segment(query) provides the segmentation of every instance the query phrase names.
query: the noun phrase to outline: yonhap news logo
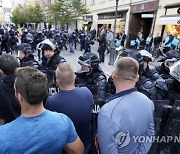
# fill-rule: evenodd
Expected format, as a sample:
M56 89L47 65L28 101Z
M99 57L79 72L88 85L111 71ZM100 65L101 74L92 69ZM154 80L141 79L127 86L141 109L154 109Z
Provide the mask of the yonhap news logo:
M122 132L117 133L116 137L115 135L115 141L118 147L118 148L122 148L126 146L130 143L130 133L127 131Z
M118 132L115 136L115 141L118 148L120 148L120 149L125 147L131 143L129 142L140 143L171 143L169 142L174 143L180 143L180 135L174 136L147 136L143 135L145 136L136 136L130 135L129 131L124 131L122 132Z
M134 142L145 143L169 143L171 142L176 143L180 143L180 136L133 136L133 140Z

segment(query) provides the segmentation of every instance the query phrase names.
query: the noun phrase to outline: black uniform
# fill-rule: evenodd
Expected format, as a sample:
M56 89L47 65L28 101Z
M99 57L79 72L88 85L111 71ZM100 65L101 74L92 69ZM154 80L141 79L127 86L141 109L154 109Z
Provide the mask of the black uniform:
M90 73L92 74L87 75L86 73L78 73L77 71L76 76L77 76L76 80L76 84L82 86L87 86L88 88L92 93L95 98L100 99L105 99L106 97L106 80L107 80L105 75L103 71L99 68L94 70Z
M83 66L83 65L89 68L89 70L81 70L77 72L76 73L77 78L75 83L80 86L87 86L94 96L95 98L99 99L104 100L106 96L106 92L107 80L105 75L101 68L99 66L99 60L98 56L94 53L88 52L78 58L78 63Z
M3 79L0 85L0 118L5 120L5 123L11 122L19 116L20 116L21 111L20 110L20 106L15 96L14 85L15 75L9 75L4 78Z
M20 59L20 66L22 67L29 66L34 68L38 68L39 64L36 60L35 60L33 55L29 55L29 57L25 58L24 57L21 61Z
M102 34L98 40L99 44L99 50L98 48L100 62L104 62L105 58L105 54L106 46L107 45L106 42L107 42L106 39L106 34Z
M57 54L55 54L49 61L47 58L43 56L42 58L42 62L39 67L40 70L54 70L55 71L58 65L58 64L66 62L66 60L62 57Z

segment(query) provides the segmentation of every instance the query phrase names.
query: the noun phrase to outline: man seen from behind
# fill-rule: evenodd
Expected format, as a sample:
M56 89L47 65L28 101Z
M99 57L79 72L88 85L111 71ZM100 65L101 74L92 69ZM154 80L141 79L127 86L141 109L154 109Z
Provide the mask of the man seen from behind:
M16 70L16 76L14 86L15 94L20 104L21 108L21 116L12 122L7 124L0 127L0 153L16 153L20 154L29 153L57 154L61 153L64 148L68 153L83 154L83 145L76 132L74 126L72 122L68 117L63 114L49 111L43 107L43 100L46 93L47 87L47 79L45 74L38 70L30 67L23 67Z

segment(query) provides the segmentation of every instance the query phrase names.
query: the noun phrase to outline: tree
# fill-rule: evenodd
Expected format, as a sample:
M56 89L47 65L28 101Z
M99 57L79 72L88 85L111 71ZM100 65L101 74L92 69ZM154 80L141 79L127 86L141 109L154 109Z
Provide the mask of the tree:
M30 23L35 23L37 28L38 23L43 22L44 21L44 17L43 12L41 7L37 2L33 7L32 5L26 8L27 16L29 24Z
M67 25L68 25L77 20L78 17L81 17L89 13L89 10L84 6L86 5L82 4L79 0L70 0L66 1L62 0L60 0L56 1L54 2L56 3L49 5L48 9L49 11L49 15L48 22L53 23L56 25L58 22L60 23L62 28L64 28L66 24Z
M26 14L24 11L23 7L20 5L12 12L11 21L17 25L18 24L22 25L26 23L27 19L26 21L27 18L25 18L25 14Z
M34 23L35 23L37 27L37 24L44 21L44 17L43 12L40 5L36 3L33 7L33 5L26 7L23 8L20 4L12 13L11 19L13 23L18 24Z

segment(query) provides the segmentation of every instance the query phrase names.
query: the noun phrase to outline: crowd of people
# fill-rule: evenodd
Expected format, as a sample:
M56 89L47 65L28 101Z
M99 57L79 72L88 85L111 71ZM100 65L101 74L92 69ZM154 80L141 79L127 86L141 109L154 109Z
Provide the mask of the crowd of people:
M167 32L167 34L163 39L158 32L154 38L153 37L151 33L149 33L149 34L145 39L143 32L144 31L139 31L135 40L132 41L132 46L136 46L137 49L140 50L138 49L143 49L151 53L152 55L154 51L155 50L160 47L158 46L163 46L163 53L165 53L170 50L175 50L175 49L179 50L180 48L179 43L180 45L180 41L177 36L179 35L176 33L172 35L170 32Z
M180 81L179 77L180 67L180 53L176 50L168 50L162 60L161 66L152 69L149 64L152 60L152 55L148 52L149 46L145 46L145 50L140 51L124 49L116 62L114 70L109 78L106 76L99 64L104 62L105 51L108 50L108 46L113 40L113 35L110 29L107 30L101 29L100 34L97 40L99 42L98 55L91 51L91 45L93 45L96 34L94 30L86 35L82 30L73 32L69 35L64 31L37 31L33 33L24 29L19 45L19 37L12 27L7 34L4 29L0 31L2 41L1 45L0 68L0 117L4 122L0 129L0 153L71 153L84 154L93 153L100 153L104 154L115 153L147 153L150 149L153 142L134 142L134 137L139 136L150 137L154 136L156 132L153 112L156 106L152 101L159 100L168 100L171 108L180 97ZM75 52L76 44L79 40L80 45L80 49L85 51L77 60L81 68L75 72L72 67L60 54L63 47L67 49L66 43L68 39L70 52ZM123 46L127 35L123 32L116 35L116 46ZM92 112L97 102L104 102L100 105L101 109L94 116ZM34 55L32 55L37 49L39 61L35 60ZM16 38L16 43L13 45L10 44L12 37ZM176 146L176 153L179 149ZM10 33L14 33L10 38ZM6 42L3 37L7 38ZM150 37L146 40L150 41ZM52 88L55 88L53 93Z

